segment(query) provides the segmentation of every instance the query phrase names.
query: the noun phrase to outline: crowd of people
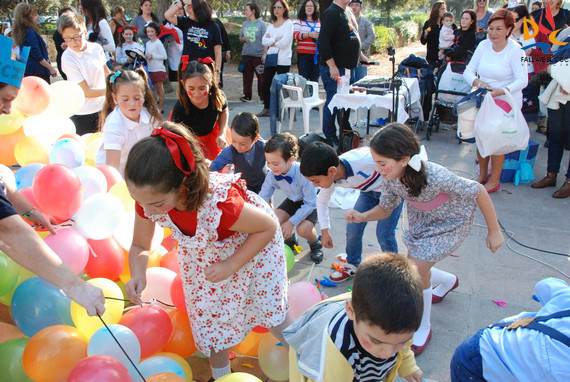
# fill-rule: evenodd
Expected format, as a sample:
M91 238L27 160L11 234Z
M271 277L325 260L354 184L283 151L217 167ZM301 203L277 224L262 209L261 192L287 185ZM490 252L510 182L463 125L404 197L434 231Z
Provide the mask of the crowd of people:
M82 88L87 100L73 118L78 135L102 131L103 141L95 161L115 167L125 179L136 210L133 241L129 252L131 279L125 286L128 300L141 304L155 223L170 229L178 243L179 263L191 327L197 348L208 356L214 380L231 372L227 349L239 343L256 326L267 327L291 353L291 380L394 380L396 372L409 381L422 381L423 374L413 359L425 350L432 336L430 308L458 286L459 278L434 266L453 253L471 233L476 211L480 210L487 224L486 246L494 253L505 242L489 194L497 190L505 155L477 156L481 169L479 178L473 181L458 176L442 166L427 160L416 134L404 124L391 123L373 135L370 145L338 155L339 138L335 122L342 114L327 107L337 92L338 79L346 75L352 83L366 76L374 34L372 23L362 15L363 0L336 0L321 14L314 0L303 1L294 21L286 0L273 0L269 26L261 19L258 5L248 2L240 35L244 47L239 69L243 74L243 102L252 101L254 72L258 80L258 96L265 106L259 114L241 112L229 123L228 102L222 90L223 61L230 58L223 27L205 0L175 0L165 13L161 26L149 0L140 1L140 13L127 24L122 6L114 7L109 21L102 0L80 0L81 15L68 8L61 11L54 40L61 50L59 71ZM545 53L536 48L520 49L547 38L538 33L534 40L524 39L524 19L544 20L544 7L530 12L525 5L491 12L483 0L461 14L458 28L444 1L436 1L420 34L432 71L451 60L468 61L463 78L475 88L486 88L494 98L510 93L529 121L540 121L539 98L547 108L548 175L532 187L555 186L563 151L570 135L568 66L556 64L566 55L555 54L552 65L543 65ZM336 187L360 190L355 206L346 212L346 258L328 278L337 284L354 278L353 294L338 296L313 307L296 321L288 313L287 276L283 242L295 249L299 235L308 242L311 259L317 264L324 260L323 248L333 248L328 205ZM63 289L92 314L103 312L102 294L71 273L16 215L33 213L39 224L51 224L7 185L0 191L0 243L7 254ZM327 142L311 142L299 156L299 139L288 133L278 133L266 140L260 135L259 117L269 116L272 78L291 71L294 39L297 43L299 74L308 80L322 82L326 95L322 130ZM497 374L501 380L516 380L517 371L507 366L525 358L504 349L537 339L525 332L508 342L490 327L459 347L451 365L453 381L483 380ZM15 48L32 47L25 73L48 80L56 74L48 59L46 45L38 32L37 12L31 4L17 4L13 32ZM367 222L377 221L376 235L383 252L398 253L395 231L405 202L409 224L403 235L409 258L391 254L376 255L362 261L362 240ZM549 280L538 294L549 315L561 305L549 288L568 296L568 285ZM163 121L164 83L175 74L178 99L167 121ZM1 114L8 114L21 82L0 82ZM549 0L554 30L570 23L558 0ZM535 373L565 374L559 353L550 353L552 370L544 371L536 364ZM553 78L543 91L529 80L544 70ZM570 197L570 165L565 183L553 196L560 198ZM273 194L279 190L286 196L281 205L273 206ZM547 332L538 334L552 348L560 349ZM28 242L20 251L9 247L15 240ZM40 261L36 265L29 256L32 250ZM503 353L487 356L497 346ZM348 121L338 120L339 129ZM493 369L483 369L491 361Z

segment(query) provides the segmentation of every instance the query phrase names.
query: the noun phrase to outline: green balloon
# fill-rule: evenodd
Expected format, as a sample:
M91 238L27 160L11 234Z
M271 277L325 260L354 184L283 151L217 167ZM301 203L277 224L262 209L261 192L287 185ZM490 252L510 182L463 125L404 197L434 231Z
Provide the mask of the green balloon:
M12 289L3 295L0 296L0 303L10 307L13 295L18 286L24 281L36 275L35 274L23 267L18 265L19 272L19 276L16 283Z
M1 344L0 345L0 369L2 372L0 375L0 382L10 382L14 381L23 382L33 382L33 380L28 377L24 370L22 360L24 349L30 338L20 338L7 341Z
M4 295L11 291L15 287L20 275L20 266L15 262L7 255L4 252L0 251L0 275L3 275L0 278L0 296Z
M288 245L284 245L285 249L286 258L287 268L287 273L288 273L292 270L295 263L295 259L293 251Z

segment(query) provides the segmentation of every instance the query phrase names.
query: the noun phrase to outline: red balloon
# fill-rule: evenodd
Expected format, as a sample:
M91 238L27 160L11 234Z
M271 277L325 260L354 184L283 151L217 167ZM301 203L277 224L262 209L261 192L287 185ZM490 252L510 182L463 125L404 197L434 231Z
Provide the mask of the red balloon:
M89 246L86 239L81 234L79 231L73 228L65 228L58 231L57 234L50 234L45 237L44 241L62 260L66 264L77 274L81 273L84 270L89 258Z
M103 381L108 382L132 382L132 379L126 367L113 357L102 355L95 355L85 358L77 363L71 371L67 379L67 382L99 382Z
M166 268L171 270L177 273L178 274L180 274L180 272L178 260L178 255L177 250L171 250L164 255L163 255L161 259L160 260L160 267Z
M182 280L180 274L177 274L173 281L171 285L170 291L170 295L173 302L177 309L187 314L187 310L182 283Z
M67 220L73 216L79 208L82 200L83 193L80 177L69 167L62 164L52 164L44 167L38 171L33 181L32 191L39 208L49 214L55 217Z
M28 76L23 78L17 98L13 102L13 106L26 115L31 116L39 114L46 109L50 102L51 96L51 90L48 83L39 77L33 76Z
M195 345L189 321L188 316L184 313L176 309L173 309L168 314L172 321L174 329L171 337L166 345L161 351L177 354L184 358L189 357L196 352L197 349Z
M176 249L178 245L178 243L173 237L173 235L168 235L170 236L165 237L162 242L161 245L166 249L170 251Z
M90 247L90 253L88 262L85 271L90 278L106 278L112 280L117 280L123 269L125 264L125 257L122 248L114 238L112 237L102 240L94 240L88 239L87 241Z
M139 340L141 347L141 360L159 351L168 343L173 331L173 325L171 320L167 313L161 308L154 306L145 306L135 308L126 313L120 318L119 323L131 329L135 334Z
M105 164L101 164L96 166L94 166L98 169L103 173L107 181L107 191L109 191L112 186L117 183L122 181L123 179L121 175L118 170L111 166Z

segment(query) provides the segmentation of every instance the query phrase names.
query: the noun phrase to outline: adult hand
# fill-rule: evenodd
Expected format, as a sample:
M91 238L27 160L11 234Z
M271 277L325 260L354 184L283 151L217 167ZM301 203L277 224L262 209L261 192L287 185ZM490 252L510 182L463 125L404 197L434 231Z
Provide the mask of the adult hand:
M348 223L361 223L366 221L363 214L353 209L344 212L344 216Z
M334 66L335 67L330 68L330 77L335 81L340 77L340 73L338 67Z
M229 62L231 58L231 53L230 51L226 51L226 55L225 53L226 58L226 62Z
M105 298L101 289L92 285L77 277L76 277L71 286L63 289L69 298L85 308L89 316L93 316L97 314L102 315L105 311Z
M219 149L223 149L228 146L227 142L224 135L223 135L216 137L216 142Z
M68 49L67 48L68 46L66 42L61 43L61 46L60 46L62 50Z
M422 382L423 378L423 373L420 369L412 374L404 378L409 382Z
M231 262L227 260L223 260L213 264L207 267L204 272L207 280L214 283L220 282L226 279L232 275L236 270L233 269Z
M50 76L53 77L57 77L57 71L53 68L52 68L48 71L50 72Z
M261 63L264 64L266 59L266 54L264 53L261 58Z
M428 38L427 37L430 31L430 28L426 28L428 29L424 30L424 38Z
M322 230L321 237L321 241L322 245L326 248L333 248L334 246L332 238L329 233L328 229L326 230Z
M249 42L249 36L245 35L242 37L243 42L244 41L245 42Z
M280 41L283 37L284 36L278 36L275 38L275 42L276 42Z
M502 231L496 230L498 231L490 231L487 236L486 243L488 248L494 253L497 251L500 246L504 244L504 238L501 232Z
M498 96L504 95L505 93L503 89L500 89L492 87L487 87L487 89L491 91L490 93L493 98L497 97Z
M48 229L50 233L55 234L56 234L56 231L52 224L52 222L47 218L38 210L34 209L29 219L32 222L37 226L41 227L39 228L44 228L44 227ZM55 223L56 222L54 218L53 223Z
M128 300L129 300L134 304L138 304L138 305L142 304L141 295L142 291L146 288L146 276L144 275L130 279L125 286L126 295Z
M281 225L281 227L283 235L284 238L287 239L292 237L294 233L294 225L289 221L287 221Z
M151 54L147 54L146 57L147 60L151 60L153 57L153 55Z

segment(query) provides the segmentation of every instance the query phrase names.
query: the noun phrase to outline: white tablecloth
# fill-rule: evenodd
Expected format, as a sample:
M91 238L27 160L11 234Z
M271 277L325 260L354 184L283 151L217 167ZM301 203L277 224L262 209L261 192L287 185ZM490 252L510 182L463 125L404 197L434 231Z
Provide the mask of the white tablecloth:
M384 95L377 95L361 93L343 94L335 94L328 106L332 113L335 108L340 108L357 110L360 108L370 109L374 106L392 110L392 93L390 92ZM412 105L412 109L417 110L419 106L420 113L415 113L423 119L423 114L421 111L421 106L420 99L421 95L418 80L414 78L402 78L406 82L399 88L399 94L398 115L397 122L405 123L409 117L405 107L407 100ZM375 77L367 76L366 79L370 79Z

